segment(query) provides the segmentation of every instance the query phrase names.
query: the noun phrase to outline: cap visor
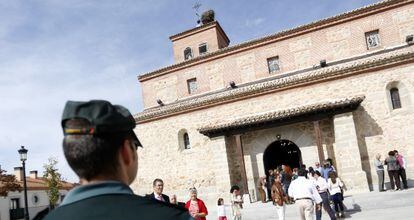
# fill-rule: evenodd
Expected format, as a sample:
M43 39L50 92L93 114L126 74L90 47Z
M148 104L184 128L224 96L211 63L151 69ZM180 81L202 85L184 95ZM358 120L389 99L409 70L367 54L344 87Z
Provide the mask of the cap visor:
M136 146L140 147L144 147L143 146L141 143L133 130L131 130L131 135L134 139L136 142Z

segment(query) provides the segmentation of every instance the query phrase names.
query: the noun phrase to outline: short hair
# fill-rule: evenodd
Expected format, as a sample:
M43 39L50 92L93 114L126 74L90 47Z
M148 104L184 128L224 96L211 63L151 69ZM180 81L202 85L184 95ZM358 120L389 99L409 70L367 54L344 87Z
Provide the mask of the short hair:
M318 175L320 178L321 174L317 169L315 172L314 170L314 174Z
M393 151L398 154L398 151L396 150Z
M194 193L197 194L197 189L195 187L191 187L189 190L190 193Z
M389 151L388 154L390 156L395 156L395 152L393 151Z
M298 169L298 176L306 176L306 170L301 168L302 169Z
M222 205L224 201L223 198L219 198L217 202L218 207L219 206Z
M159 182L163 184L163 180L158 178L156 178L153 182L153 186L156 186L156 183Z
M65 157L69 165L78 176L87 180L90 180L99 175L110 176L117 175L119 167L118 153L129 134L125 132L121 133L111 133L103 135L66 135L63 140L63 149ZM70 119L65 122L64 127L67 128L79 128L90 127L91 123L85 119Z
M232 193L236 190L240 190L240 187L237 185L233 185L230 190L230 193Z
M331 170L328 174L328 176L331 180L334 185L336 182L337 175L336 172L332 171Z

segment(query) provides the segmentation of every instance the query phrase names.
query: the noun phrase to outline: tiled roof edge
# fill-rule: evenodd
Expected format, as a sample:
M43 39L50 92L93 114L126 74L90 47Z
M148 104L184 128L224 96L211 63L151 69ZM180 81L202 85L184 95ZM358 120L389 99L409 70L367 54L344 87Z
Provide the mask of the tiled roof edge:
M360 104L365 98L364 94L357 96L344 98L326 101L319 102L311 104L293 107L285 109L268 112L256 115L252 115L235 119L229 122L218 124L214 124L206 125L197 129L200 133L205 134L219 132L225 129L237 128L241 126L246 126L254 124L262 123L274 120L281 119L288 117L293 117L304 114L309 112L313 112L335 108L344 107L351 105Z
M187 30L171 36L169 38L170 40L174 40L173 39L189 33L194 32L198 30L199 30L210 27L210 26L214 26L214 25L219 23L217 21L214 21L210 22L206 24L204 24L200 26Z

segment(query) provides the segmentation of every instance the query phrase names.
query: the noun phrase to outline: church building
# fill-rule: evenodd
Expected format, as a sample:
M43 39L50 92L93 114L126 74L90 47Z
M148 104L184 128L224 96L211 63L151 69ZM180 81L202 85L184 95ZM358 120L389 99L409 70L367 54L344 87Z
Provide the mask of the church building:
M349 193L365 192L378 190L377 175L373 162L378 152L385 159L389 151L397 149L407 162L407 178L412 181L414 175L414 0L387 0L375 4L249 41L233 45L218 21L209 17L196 27L171 36L175 64L137 76L142 88L143 111L134 115L137 125L135 131L144 146L139 152L139 169L136 181L131 185L139 195L151 192L153 179L160 178L164 180L165 194L176 194L181 201L189 200L188 189L194 186L198 189L199 197L212 205L220 196L229 202L229 190L232 185L239 185L251 202L259 200L257 187L259 178L267 175L267 170L283 164L297 167L303 164L309 167L330 157Z

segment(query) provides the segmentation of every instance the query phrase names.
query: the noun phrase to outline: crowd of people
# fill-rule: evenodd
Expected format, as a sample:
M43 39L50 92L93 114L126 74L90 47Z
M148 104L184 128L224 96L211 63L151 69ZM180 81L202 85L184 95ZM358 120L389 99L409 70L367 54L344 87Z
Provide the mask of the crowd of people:
M297 168L292 168L287 165L282 165L274 169L268 170L268 176L259 178L258 183L258 190L261 202L265 203L271 201L275 207L279 220L285 220L286 205L294 203L298 205L301 218L306 220L311 219L315 216L317 220L322 219L322 210L323 208L331 220L345 217L343 203L345 186L342 180L338 176L331 159L326 159L321 167L320 162L315 162L315 166L306 168L304 164ZM408 187L405 172L405 167L406 163L404 157L396 150L388 152L388 156L385 160L381 160L381 155L377 153L374 163L378 176L379 191L385 191L384 184L384 165L386 165L390 180L392 190L402 190L400 183L402 181L404 189ZM148 196L153 199L163 202L168 201L173 204L179 205L189 211L190 215L197 220L203 220L208 213L207 209L203 201L197 198L197 192L195 188L190 189L190 200L185 203L178 203L175 194L170 201L167 196L162 193L163 182L159 179L155 179L153 184L154 192ZM231 205L232 215L234 220L241 220L242 214L243 201L238 186L233 186L230 191L231 195ZM217 211L219 220L226 220L227 216L223 198L219 198L217 202Z
M170 205L181 210L188 212L191 217L196 220L205 220L208 214L208 210L203 200L199 199L198 196L197 189L193 187L189 189L189 200L186 202L179 202L176 195L174 194L170 197L164 194L163 195L164 183L162 179L157 178L153 182L153 192L146 195L146 199L147 198L161 204ZM241 195L239 186L235 185L230 188L231 198L231 205L232 215L234 220L241 220L241 210L243 207L243 200ZM219 220L227 220L227 216L225 204L223 198L218 198L217 205L217 214Z
M273 170L268 170L268 176L259 178L258 189L262 203L272 201L275 206L277 211L278 219L285 220L285 215L286 205L296 203L299 208L299 212L302 219L312 219L316 214L316 219L320 220L322 216L322 208L325 210L331 219L344 218L343 191L345 186L341 180L337 175L336 170L332 164L332 160L328 159L323 162L323 166L318 162L315 163L315 167L310 167L306 168L306 165L302 165L298 168L292 168L287 165L282 165ZM265 188L268 191L266 199ZM334 209L330 206L332 202Z
M385 160L381 160L381 154L377 154L374 161L374 166L376 170L378 178L378 190L381 192L386 191L384 184L384 174L385 170L384 165L388 166L387 167L387 171L389 176L391 188L390 190L397 190L408 189L406 174L406 162L404 157L400 154L399 154L397 150L393 150L388 152L388 156ZM402 181L402 186L400 185Z
M343 202L344 198L343 194L346 186L338 176L336 170L332 163L331 159L324 160L322 167L318 161L314 167L307 167L303 164L298 168L291 169L288 165L282 165L273 170L268 170L268 176L259 178L258 183L258 190L260 199L263 203L272 201L276 208L279 219L285 219L285 214L286 204L297 203L300 210L301 219L313 219L314 214L317 220L321 220L323 207L330 219L345 218ZM408 188L406 176L406 162L404 158L397 150L389 151L387 159L381 160L381 155L377 153L374 163L378 176L378 188L381 192L386 191L384 184L384 165L389 175L391 191L406 189Z

